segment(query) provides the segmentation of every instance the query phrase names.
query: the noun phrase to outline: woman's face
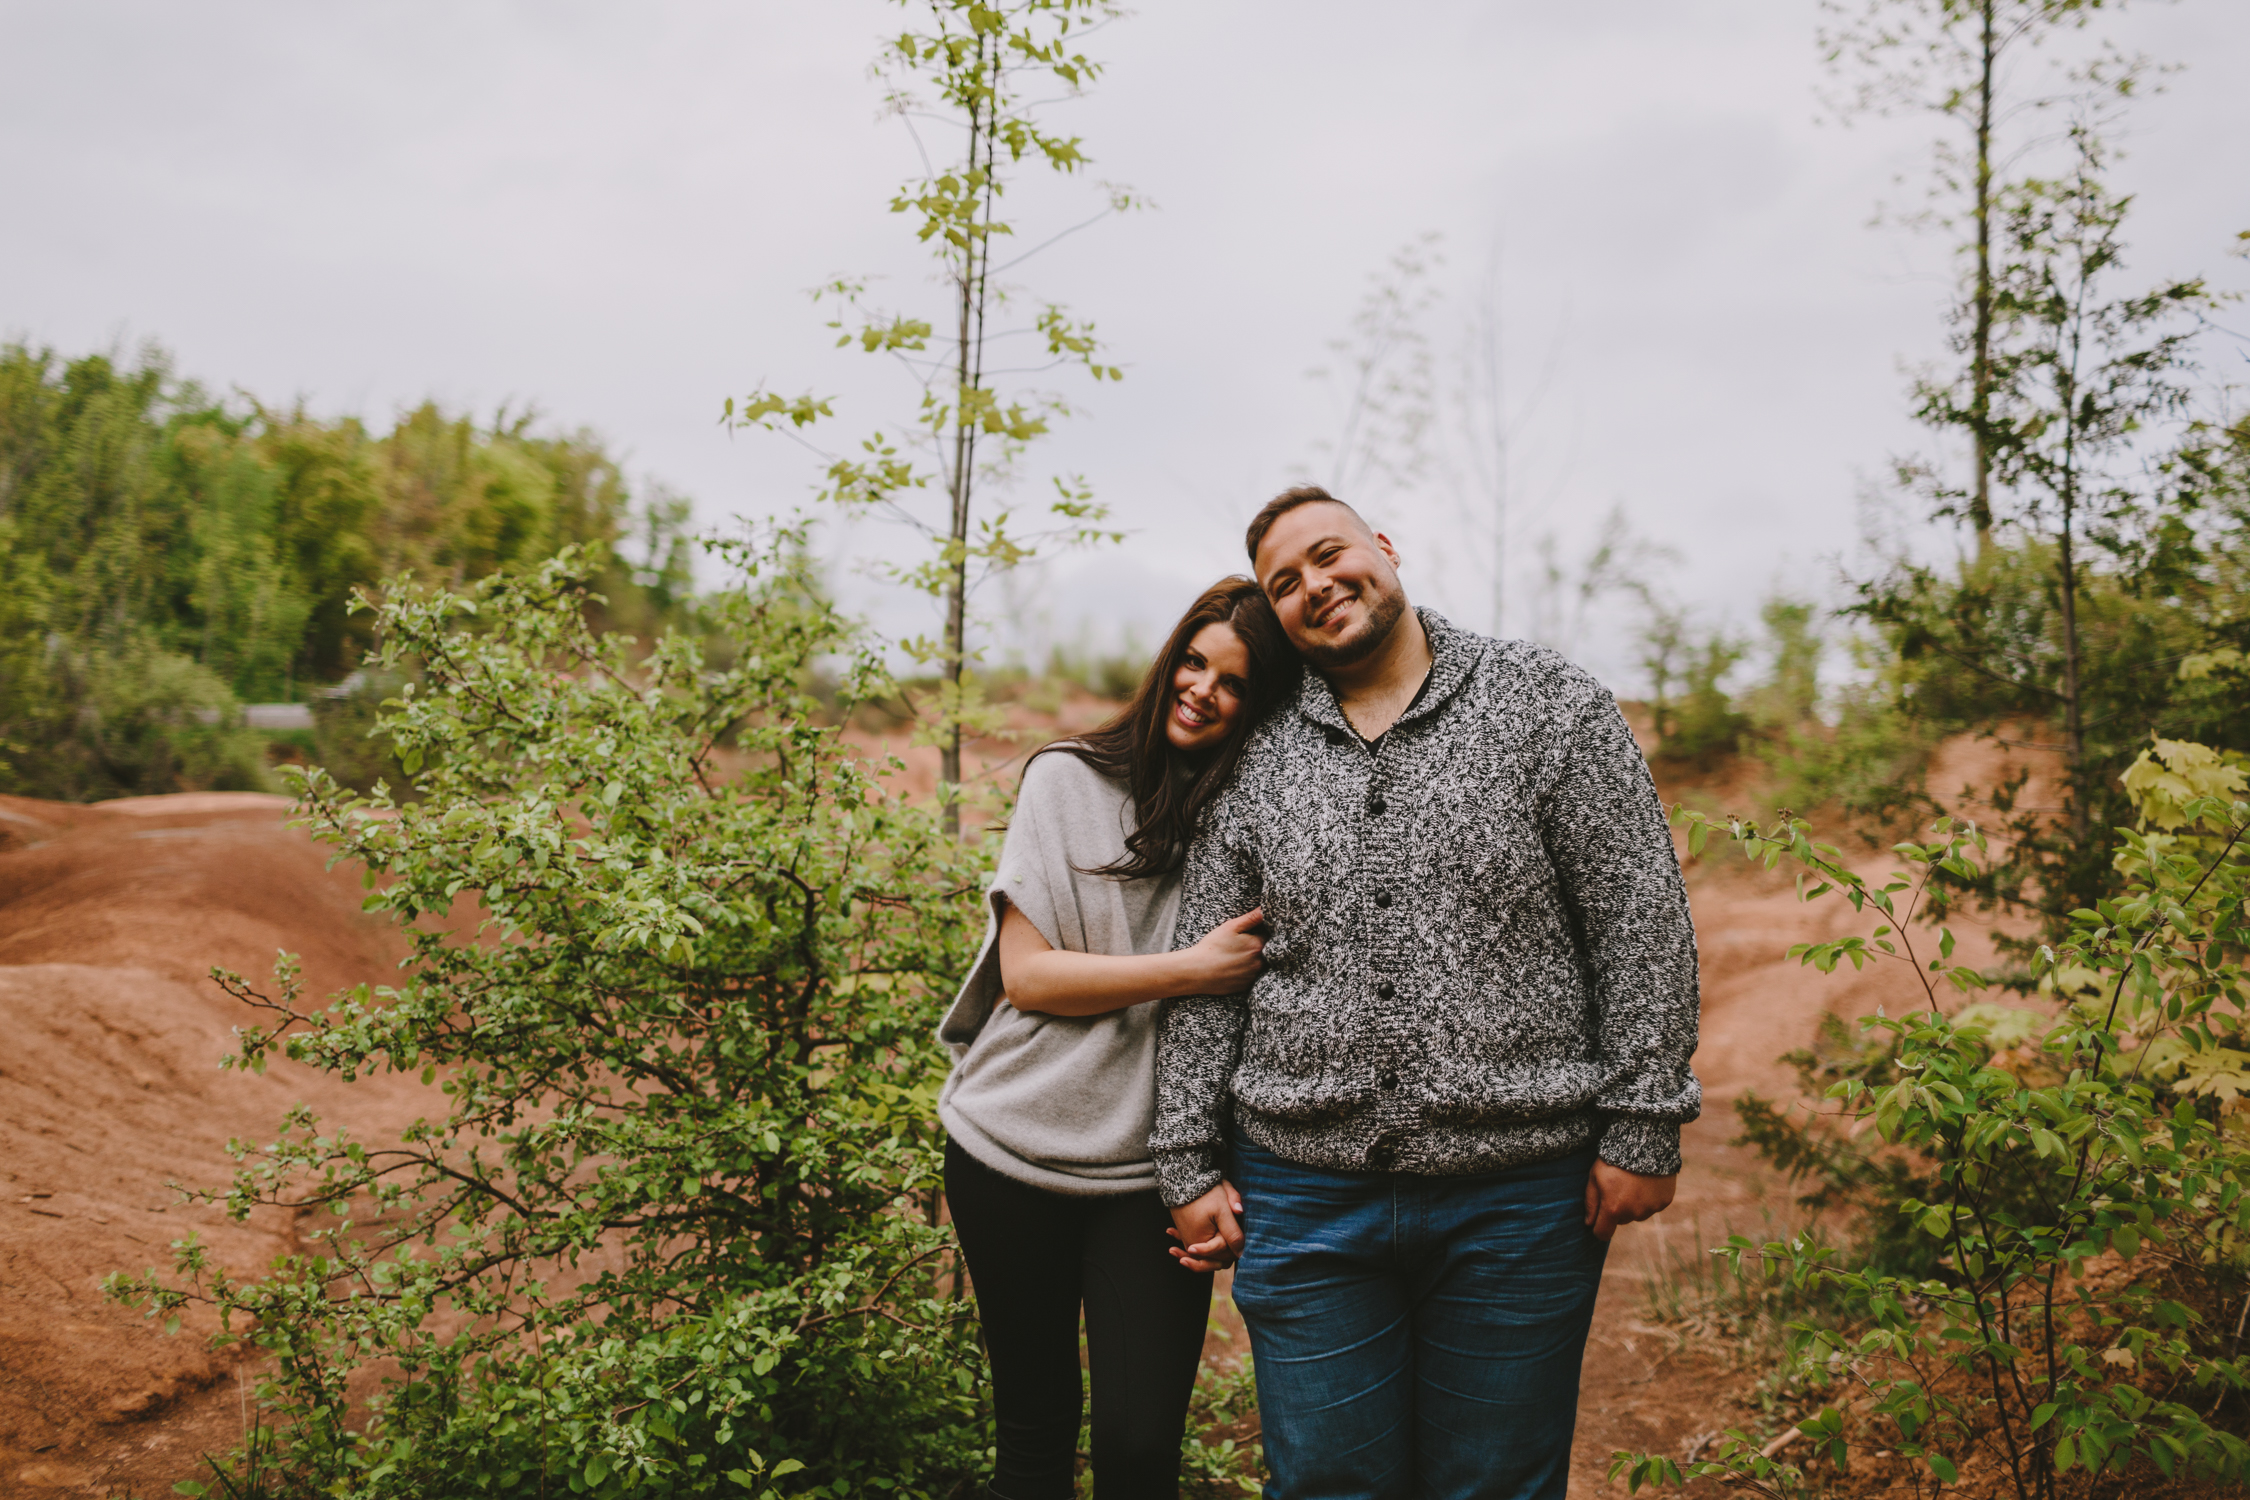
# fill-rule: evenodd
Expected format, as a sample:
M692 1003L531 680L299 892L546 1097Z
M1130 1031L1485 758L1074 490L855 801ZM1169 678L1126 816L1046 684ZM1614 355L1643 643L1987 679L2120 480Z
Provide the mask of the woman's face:
M1189 754L1212 749L1222 742L1245 711L1250 667L1248 651L1234 629L1228 624L1216 622L1204 626L1193 636L1172 678L1172 692L1166 722L1166 737L1172 748Z

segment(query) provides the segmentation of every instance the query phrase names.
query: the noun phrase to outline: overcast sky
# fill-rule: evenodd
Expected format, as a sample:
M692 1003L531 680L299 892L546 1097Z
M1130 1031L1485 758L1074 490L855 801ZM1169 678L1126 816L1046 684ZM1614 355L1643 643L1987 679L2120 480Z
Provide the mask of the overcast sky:
M1019 639L1151 637L1212 577L1238 568L1241 523L1273 488L1322 467L1337 402L1308 376L1393 250L1427 231L1442 234L1448 311L1430 325L1441 358L1497 255L1509 387L1521 409L1508 632L1529 629L1537 538L1574 558L1611 507L1681 559L1663 578L1709 617L1746 625L1771 587L1818 591L1860 531L1860 495L1918 435L1905 419L1905 368L1940 353L1948 268L1942 241L1867 224L1879 201L1912 199L1930 122L1822 123L1812 0L1645 0L1559 7L1548 0L1155 0L1093 42L1111 72L1053 119L1083 136L1098 178L1131 183L1158 206L1078 233L1017 272L1026 290L1094 318L1127 379L1090 390L1041 463L1088 476L1132 538L984 598ZM721 401L761 383L838 393L846 429L905 409L906 389L871 360L834 351L802 291L834 273L873 273L896 300L927 307L934 292L889 193L917 160L867 67L898 8L871 0L665 0L661 3L0 0L0 333L71 352L155 338L206 383L380 421L427 396L486 415L504 402L602 432L641 480L687 493L708 523L802 504L811 474L802 452L716 426ZM2232 0L2142 6L2114 27L2124 44L2191 65L2132 117L2133 274L2250 279L2227 252L2250 217L2250 8ZM1436 483L1372 503L1405 552L1410 591L1480 629L1492 627L1491 537ZM1613 602L1574 646L1622 689L1633 685ZM1026 236L1070 222L1080 198L1025 191ZM920 623L845 570L842 587L894 629ZM2240 345L2212 348L2215 378L2238 379ZM864 554L887 545L865 527L830 544Z

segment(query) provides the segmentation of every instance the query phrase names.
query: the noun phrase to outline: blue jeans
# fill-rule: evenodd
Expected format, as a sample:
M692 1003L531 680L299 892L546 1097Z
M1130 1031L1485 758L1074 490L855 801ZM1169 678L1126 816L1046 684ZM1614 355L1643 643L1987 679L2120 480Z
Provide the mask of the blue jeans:
M1278 1157L1237 1136L1232 1181L1243 1197L1245 1241L1232 1292L1250 1332L1268 1468L1268 1500L1564 1500L1582 1357L1607 1246L1583 1224L1584 1193L1595 1152L1491 1173L1449 1177L1316 1169Z

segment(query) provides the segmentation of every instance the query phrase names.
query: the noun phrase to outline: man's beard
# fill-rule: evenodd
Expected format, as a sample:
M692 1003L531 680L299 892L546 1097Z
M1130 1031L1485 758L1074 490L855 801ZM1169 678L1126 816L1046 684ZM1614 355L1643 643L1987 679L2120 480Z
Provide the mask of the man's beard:
M1366 658L1382 646L1403 616L1405 605L1404 593L1396 588L1387 590L1363 590L1360 596L1367 609L1366 621L1362 629L1346 639L1299 645L1300 653L1316 668L1333 670L1353 666Z

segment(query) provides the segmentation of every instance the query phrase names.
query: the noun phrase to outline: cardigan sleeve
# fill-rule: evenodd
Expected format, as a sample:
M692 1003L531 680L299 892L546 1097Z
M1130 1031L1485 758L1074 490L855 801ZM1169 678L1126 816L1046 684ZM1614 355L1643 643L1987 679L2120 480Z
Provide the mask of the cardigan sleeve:
M1542 838L1572 909L1594 990L1594 1044L1606 1078L1592 1103L1606 1118L1598 1144L1601 1158L1634 1173L1663 1176L1680 1170L1679 1127L1700 1113L1701 1087L1689 1064L1699 1036L1699 990L1695 935L1680 865L1651 775L1617 704L1604 689L1580 712L1563 742L1541 809Z
M1247 995L1241 994L1176 997L1163 1002L1159 1015L1156 1055L1156 1105L1150 1147L1162 1200L1172 1208L1190 1202L1221 1181L1229 1115L1230 1088L1247 1024ZM1193 945L1214 927L1260 905L1254 865L1215 827L1209 825L1192 843L1186 861L1174 942L1175 950Z

